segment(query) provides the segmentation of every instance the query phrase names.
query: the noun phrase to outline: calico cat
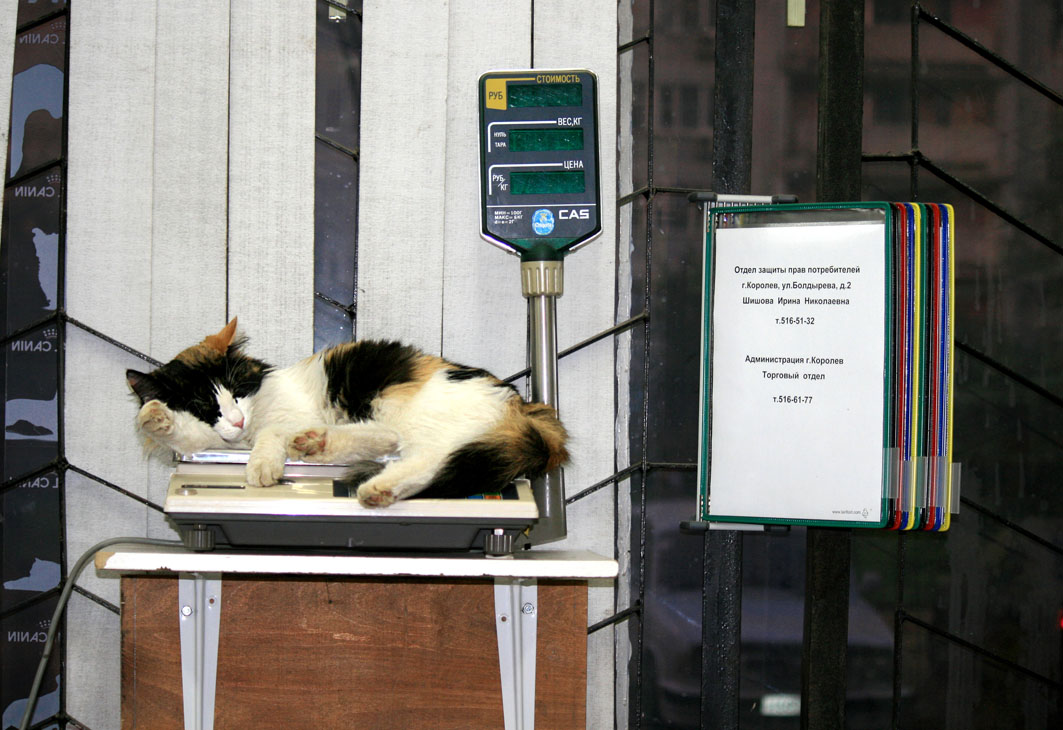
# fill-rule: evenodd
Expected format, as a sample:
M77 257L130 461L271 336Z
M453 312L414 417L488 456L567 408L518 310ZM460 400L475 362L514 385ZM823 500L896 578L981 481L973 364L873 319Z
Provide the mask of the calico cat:
M567 461L566 432L552 406L525 402L515 389L485 371L458 365L393 341L361 341L342 344L317 353L289 367L278 370L244 353L235 318L223 328L152 372L127 371L127 381L141 403L136 426L149 443L185 454L214 448L251 448L245 479L251 487L269 487L281 479L286 458L328 463L352 464L351 480L360 481L358 499L364 506L383 507L413 495L436 498L461 497L501 489L518 476L533 478Z

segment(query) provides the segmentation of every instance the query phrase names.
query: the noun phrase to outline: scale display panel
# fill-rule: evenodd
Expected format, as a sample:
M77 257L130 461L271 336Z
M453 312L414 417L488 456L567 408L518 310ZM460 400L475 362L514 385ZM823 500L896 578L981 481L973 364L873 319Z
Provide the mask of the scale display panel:
M485 73L479 80L481 235L488 241L527 260L554 260L601 234L600 188L596 76L588 70L530 70Z

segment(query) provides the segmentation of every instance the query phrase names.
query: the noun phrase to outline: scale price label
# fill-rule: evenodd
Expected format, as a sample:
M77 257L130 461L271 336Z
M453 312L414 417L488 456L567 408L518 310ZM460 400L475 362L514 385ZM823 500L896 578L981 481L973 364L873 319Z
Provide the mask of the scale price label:
M488 241L527 260L556 260L601 234L601 217L596 76L588 70L530 70L485 73L479 80L481 235Z

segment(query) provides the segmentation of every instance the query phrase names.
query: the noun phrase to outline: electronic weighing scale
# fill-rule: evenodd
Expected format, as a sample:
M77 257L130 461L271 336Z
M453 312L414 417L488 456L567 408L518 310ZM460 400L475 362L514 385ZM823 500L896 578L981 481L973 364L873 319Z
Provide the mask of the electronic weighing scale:
M490 555L505 555L519 547L562 539L566 536L563 472L558 468L533 482L518 480L500 494L476 499L407 499L385 508L364 508L340 479L344 466L288 461L281 484L267 488L247 487L243 475L250 451L217 451L181 457L171 478L163 510L176 524L187 547L207 551L216 547L345 550L481 551ZM601 234L596 76L587 70L532 70L488 72L479 79L481 237L521 258L522 295L528 300L531 399L557 407L556 298L563 294L563 257Z
M165 513L176 523L186 546L194 550L210 550L217 546L336 549L457 550L481 550L498 555L511 552L517 536L536 521L538 513L528 480L517 480L501 493L466 499L411 499L399 501L386 508L366 508L359 503L354 490L340 480L346 466L288 460L281 484L266 488L251 488L243 482L249 450L205 452L182 457L176 463L164 505Z

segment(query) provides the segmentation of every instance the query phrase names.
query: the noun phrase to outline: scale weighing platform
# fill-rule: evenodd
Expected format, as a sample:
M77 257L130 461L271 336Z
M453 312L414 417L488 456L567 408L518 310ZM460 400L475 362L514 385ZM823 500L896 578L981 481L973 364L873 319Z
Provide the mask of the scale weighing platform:
M248 487L243 479L249 450L217 451L181 456L170 480L164 511L176 524L187 548L194 550L210 550L216 547L310 549L479 551L498 555L511 553L518 536L537 521L538 511L528 480L517 480L500 494L468 499L411 499L399 501L386 508L368 508L361 505L347 484L339 480L345 466L287 461L282 483L267 488Z

